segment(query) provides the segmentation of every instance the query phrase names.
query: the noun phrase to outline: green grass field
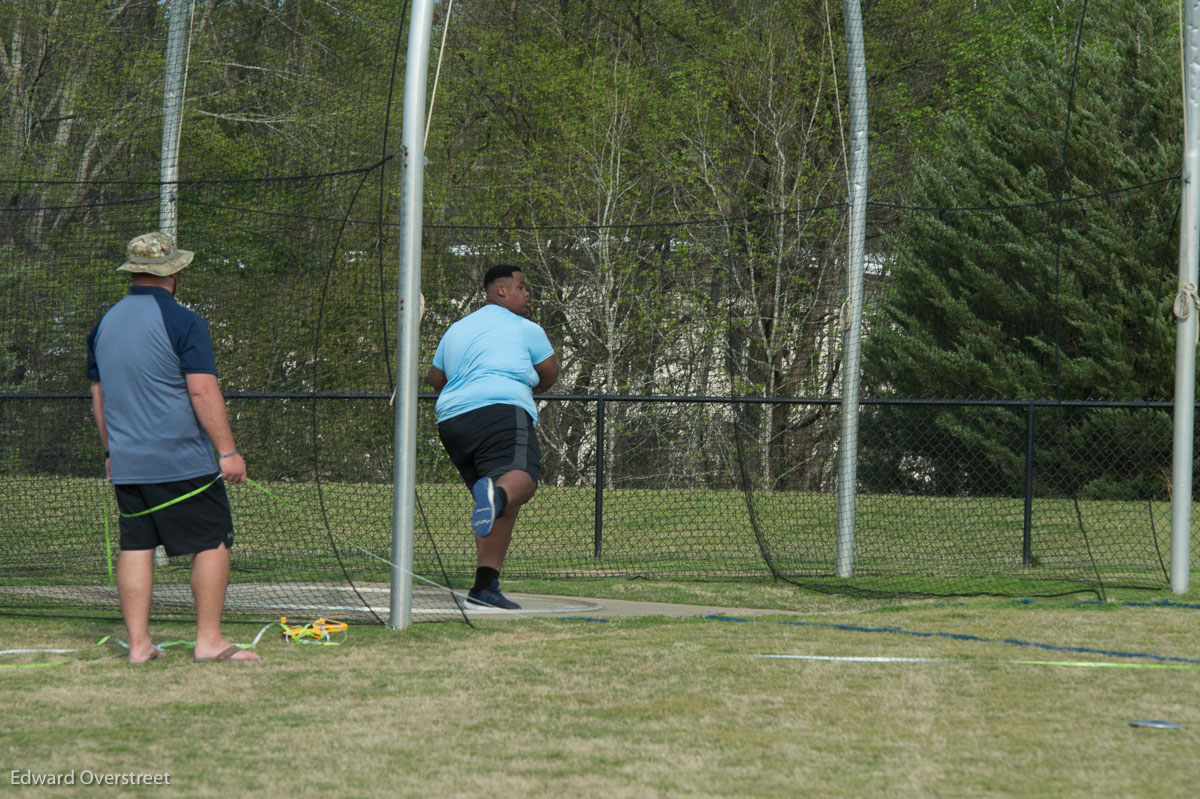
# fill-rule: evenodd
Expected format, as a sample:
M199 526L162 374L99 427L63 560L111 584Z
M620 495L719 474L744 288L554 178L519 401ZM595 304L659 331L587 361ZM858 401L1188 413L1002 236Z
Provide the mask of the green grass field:
M0 669L0 699L8 710L0 735L4 782L34 774L170 774L170 787L122 788L129 795L305 797L309 796L682 797L908 796L919 797L1194 797L1200 724L1200 596L1132 591L1105 604L1068 599L874 601L811 593L765 580L610 580L512 581L511 590L778 609L782 612L737 623L699 617L568 620L425 624L404 632L354 625L342 647L286 645L272 632L259 643L260 665L194 664L181 646L159 663L130 667L112 642L92 647L102 636L124 634L118 622L9 618L7 641L11 647L83 649L75 655L32 654L0 656L6 668L72 658L65 666ZM925 659L935 662L770 659L760 655ZM15 790L21 796L79 796L79 785ZM188 637L187 624L155 625L157 641ZM1131 720L1171 720L1185 729L1134 728ZM248 642L258 625L232 625L231 638ZM1018 663L1014 661L1104 663L1114 667Z
M545 486L523 511L506 567L510 576L531 577L624 575L764 575L763 545L779 570L799 574L832 572L837 509L832 495L786 492L756 494L752 499L759 530L751 525L746 496L739 491L614 489L605 492L605 510L597 557L593 489ZM229 488L238 531L237 558L244 569L234 579L337 579L348 560L360 580L386 580L386 567L355 548L386 556L391 548L392 487L378 484L343 484L281 483L268 485L273 497L247 486ZM862 495L857 506L856 569L864 578L894 574L906 579L993 575L999 567L1021 571L1024 507L1021 499ZM115 538L115 509L107 485L100 480L9 477L6 481L0 529L0 572L7 581L44 581L57 570L63 579L103 582L107 579L106 517ZM1019 576L1032 579L1092 579L1095 573L1126 576L1150 587L1163 585L1163 563L1170 545L1168 504L1039 498L1034 504L1033 567ZM474 564L474 539L465 531L469 497L460 485L422 484L418 491L416 557L419 568L432 569L438 557L453 576L470 573ZM338 560L333 554L335 545L349 555ZM1200 542L1192 563L1200 563Z
M1096 597L1117 586L1164 589L1169 507L1165 504L1040 499L1035 505L1032 567L1021 568L1023 505L1021 499L866 495L859 498L855 577L848 581L833 577L835 501L831 495L788 492L757 494L751 498L759 530L751 526L746 495L737 491L607 490L600 557L596 557L594 490L546 486L523 512L506 566L505 581L607 576L759 578L770 574L761 544L778 571L815 590L867 596L964 595L1052 596L1091 590ZM257 612L242 604L230 609L264 621L312 604L309 585L388 584L391 552L391 487L375 484L269 484L270 495L249 486L229 487L237 529L232 582L263 586L265 593ZM119 618L114 593L94 590L111 584L110 567L116 552L116 522L110 487L99 479L8 478L0 523L0 611ZM421 577L462 586L475 569L473 536L464 530L468 495L459 485L420 485L414 567ZM187 585L189 560L182 557L155 574L158 585ZM190 607L159 597L154 614L162 618L189 618Z

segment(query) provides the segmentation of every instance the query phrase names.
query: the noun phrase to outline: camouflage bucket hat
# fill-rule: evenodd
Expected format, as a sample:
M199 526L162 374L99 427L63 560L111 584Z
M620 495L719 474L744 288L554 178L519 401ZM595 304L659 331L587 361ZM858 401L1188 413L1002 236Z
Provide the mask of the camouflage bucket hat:
M195 253L176 248L174 239L169 235L159 232L152 232L135 237L127 245L128 260L119 267L118 271L152 274L159 276L168 276L178 272L191 263Z

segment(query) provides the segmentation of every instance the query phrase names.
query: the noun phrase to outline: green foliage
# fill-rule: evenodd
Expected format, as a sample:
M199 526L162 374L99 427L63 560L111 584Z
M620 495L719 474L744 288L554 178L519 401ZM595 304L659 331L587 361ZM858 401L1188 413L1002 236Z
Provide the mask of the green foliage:
M1132 399L1170 396L1172 378L1169 309L1177 231L1178 188L1163 178L1177 171L1179 142L1175 11L1169 3L1108 6L1088 18L1072 86L1073 40L1027 42L1028 58L1008 64L998 95L982 109L981 125L961 113L945 120L943 146L918 168L913 203L927 209L902 212L897 226L886 233L887 288L865 343L865 377L876 392L900 396L928 395L931 386L944 396ZM974 491L995 480L994 473L1015 475L1007 463L1021 454L995 442L1020 442L1023 423L1019 414L996 426L983 411L964 426L960 419L917 442L914 454L934 460L939 476ZM1106 481L1118 483L1120 428L1091 430L1089 457L1112 472L1088 481L1096 492ZM1063 456L1068 472L1094 472L1074 456ZM946 459L971 450L974 468ZM986 441L1000 450L992 456L977 458ZM1063 161L1068 112L1071 126Z
M828 397L839 392L846 214L846 61L840 9L828 0L701 2L662 0L584 2L457 4L449 22L436 10L434 48L448 34L428 137L422 286L428 302L420 356L426 361L445 326L480 303L479 277L488 263L508 259L525 267L535 292L535 316L549 331L564 368L558 391ZM888 292L884 313L868 325L868 384L876 393L1023 396L1161 396L1167 336L1149 340L1142 319L1165 315L1167 298L1152 274L1174 259L1172 184L1053 206L1057 199L1161 180L1177 169L1174 18L1170 4L1092 4L1075 84L1070 71L1079 6L1053 1L880 0L864 3L871 116L871 196L925 207L990 208L982 213L876 210L872 285ZM399 121L406 29L399 5L381 0L209 1L194 4L181 152L180 241L198 253L180 297L209 320L226 391L390 393L394 363ZM0 232L0 285L10 323L0 330L0 391L83 391L82 338L125 285L113 271L125 241L155 224L167 3L25 2L1 8L4 225ZM751 411L741 422L755 440L753 476L763 486L826 489L832 485L836 413L783 405ZM713 440L703 424L610 406L609 453L647 452L634 481L728 480L719 446L688 456ZM587 481L594 448L593 407L580 403L547 412L543 427L566 480ZM366 407L333 415L355 441L337 466L362 479L378 479L388 413ZM1020 415L984 414L972 423L945 420L945 437L1012 465L1013 449L985 441L1020 439ZM281 405L278 429L258 418L249 429L281 473L297 467L284 448L321 446L301 429L312 410ZM900 444L876 464L895 477L914 461L924 473L933 443ZM957 464L934 481L946 491L967 490ZM1066 169L1059 159L1072 85L1075 93Z

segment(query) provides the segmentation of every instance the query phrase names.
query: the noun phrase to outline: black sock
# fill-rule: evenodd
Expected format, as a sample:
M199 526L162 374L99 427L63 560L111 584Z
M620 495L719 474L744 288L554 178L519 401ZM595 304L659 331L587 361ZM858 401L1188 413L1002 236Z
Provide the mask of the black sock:
M508 497L506 491L502 488L498 486L494 486L494 491L496 514L497 517L503 516L508 502Z
M492 588L493 581L497 581L500 571L488 567L478 567L476 571L475 582L473 590Z

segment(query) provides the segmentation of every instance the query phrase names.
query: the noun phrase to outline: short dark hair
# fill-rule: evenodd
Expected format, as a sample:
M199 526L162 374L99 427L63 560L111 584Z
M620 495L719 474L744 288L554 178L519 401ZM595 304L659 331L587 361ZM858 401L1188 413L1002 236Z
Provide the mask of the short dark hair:
M483 286L485 290L498 279L511 277L516 272L520 272L523 270L519 266L507 264L498 264L490 267L486 272L483 279Z

